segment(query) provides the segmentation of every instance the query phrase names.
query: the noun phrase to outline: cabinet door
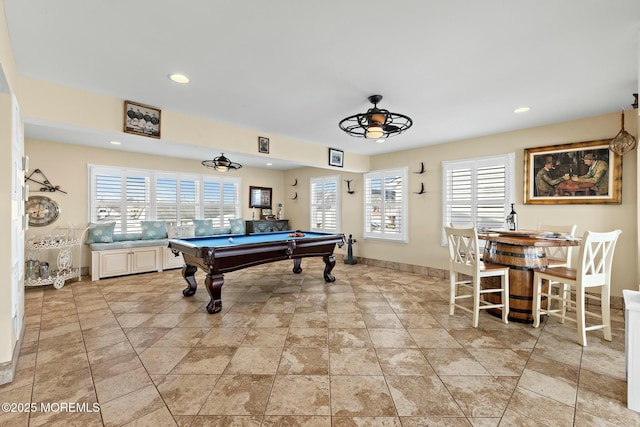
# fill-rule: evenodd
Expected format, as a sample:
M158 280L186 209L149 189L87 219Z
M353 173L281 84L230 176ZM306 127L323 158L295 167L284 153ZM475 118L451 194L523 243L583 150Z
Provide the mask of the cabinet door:
M163 269L181 268L184 264L182 253L177 256L174 255L170 248L164 248L164 260Z
M255 221L253 225L254 227L254 232L262 233L263 232L268 232L272 231L270 221Z
M125 249L121 251L108 251L100 252L99 256L100 258L100 278L108 277L127 274L130 272L130 268L129 261L130 257L129 255L130 249Z
M285 231L289 229L288 226L288 220L278 220L280 221L275 221L273 224L273 231Z
M132 250L131 272L134 273L153 271L162 271L162 255L159 247L149 247L147 248L137 248Z

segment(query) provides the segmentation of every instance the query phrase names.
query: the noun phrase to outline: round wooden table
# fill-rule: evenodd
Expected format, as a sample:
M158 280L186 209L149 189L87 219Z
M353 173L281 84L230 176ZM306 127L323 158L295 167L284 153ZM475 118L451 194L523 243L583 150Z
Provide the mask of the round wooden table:
M534 270L543 269L549 265L544 248L558 246L580 246L580 241L576 239L553 239L535 235L536 231L529 235L521 234L505 231L505 234L499 233L479 234L478 237L486 241L483 257L483 262L506 266L510 266L509 279L510 290L509 295L509 319L517 322L532 323L533 281ZM487 300L496 303L500 302L502 296L495 294L486 294ZM486 287L501 287L491 278L487 278L482 280ZM501 309L487 310L492 314L501 316ZM541 305L546 306L546 301Z

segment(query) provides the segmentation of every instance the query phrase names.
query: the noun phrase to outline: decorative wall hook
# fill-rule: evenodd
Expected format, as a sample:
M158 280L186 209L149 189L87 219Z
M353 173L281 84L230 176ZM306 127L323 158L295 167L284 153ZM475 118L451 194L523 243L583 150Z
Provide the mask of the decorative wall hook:
M420 191L418 192L413 192L416 194L420 194L418 195L426 193L424 189L424 183L421 183Z
M417 174L421 174L425 173L425 171L424 162L420 162L421 167L419 171L413 173Z
M298 196L297 192L295 192L294 195L293 199L292 197L291 200L296 200Z
M43 186L38 191L45 192L54 192L58 191L62 193L67 194L65 191L61 190L60 186L56 186L52 185L48 179L40 169L36 169L24 179L27 181L31 181L39 184ZM42 181L39 181L33 178L32 178L34 174L38 174L42 176Z
M345 181L347 184L347 193L350 194L354 194L355 191L350 189L350 183L353 181L351 180L345 180Z
M290 185L294 187L297 186L298 182L297 177L295 180L294 178L294 183Z

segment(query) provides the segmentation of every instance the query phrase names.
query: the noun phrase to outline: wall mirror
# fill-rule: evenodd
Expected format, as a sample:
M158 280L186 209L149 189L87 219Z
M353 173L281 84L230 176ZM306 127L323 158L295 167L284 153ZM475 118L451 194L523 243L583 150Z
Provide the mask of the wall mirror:
M272 209L272 188L264 187L250 186L249 208L257 208Z

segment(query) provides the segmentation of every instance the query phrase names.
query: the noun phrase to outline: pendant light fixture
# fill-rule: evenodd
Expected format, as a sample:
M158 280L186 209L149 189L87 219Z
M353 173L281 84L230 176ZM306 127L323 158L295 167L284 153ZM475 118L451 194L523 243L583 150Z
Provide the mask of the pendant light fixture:
M203 166L214 169L221 172L226 172L230 170L236 170L242 168L241 164L233 162L224 156L224 153L222 153L221 156L216 157L212 160L206 160L201 162Z
M378 108L377 105L382 99L382 95L372 95L367 98L374 106L364 113L356 114L348 117L339 122L339 127L348 134L352 136L378 140L387 138L402 133L411 127L413 123L411 118L402 114L389 112L388 110Z
M617 135L611 140L609 147L612 151L619 155L623 155L628 152L636 148L637 144L636 138L632 135L625 131L624 126L624 108L621 113L621 129Z

